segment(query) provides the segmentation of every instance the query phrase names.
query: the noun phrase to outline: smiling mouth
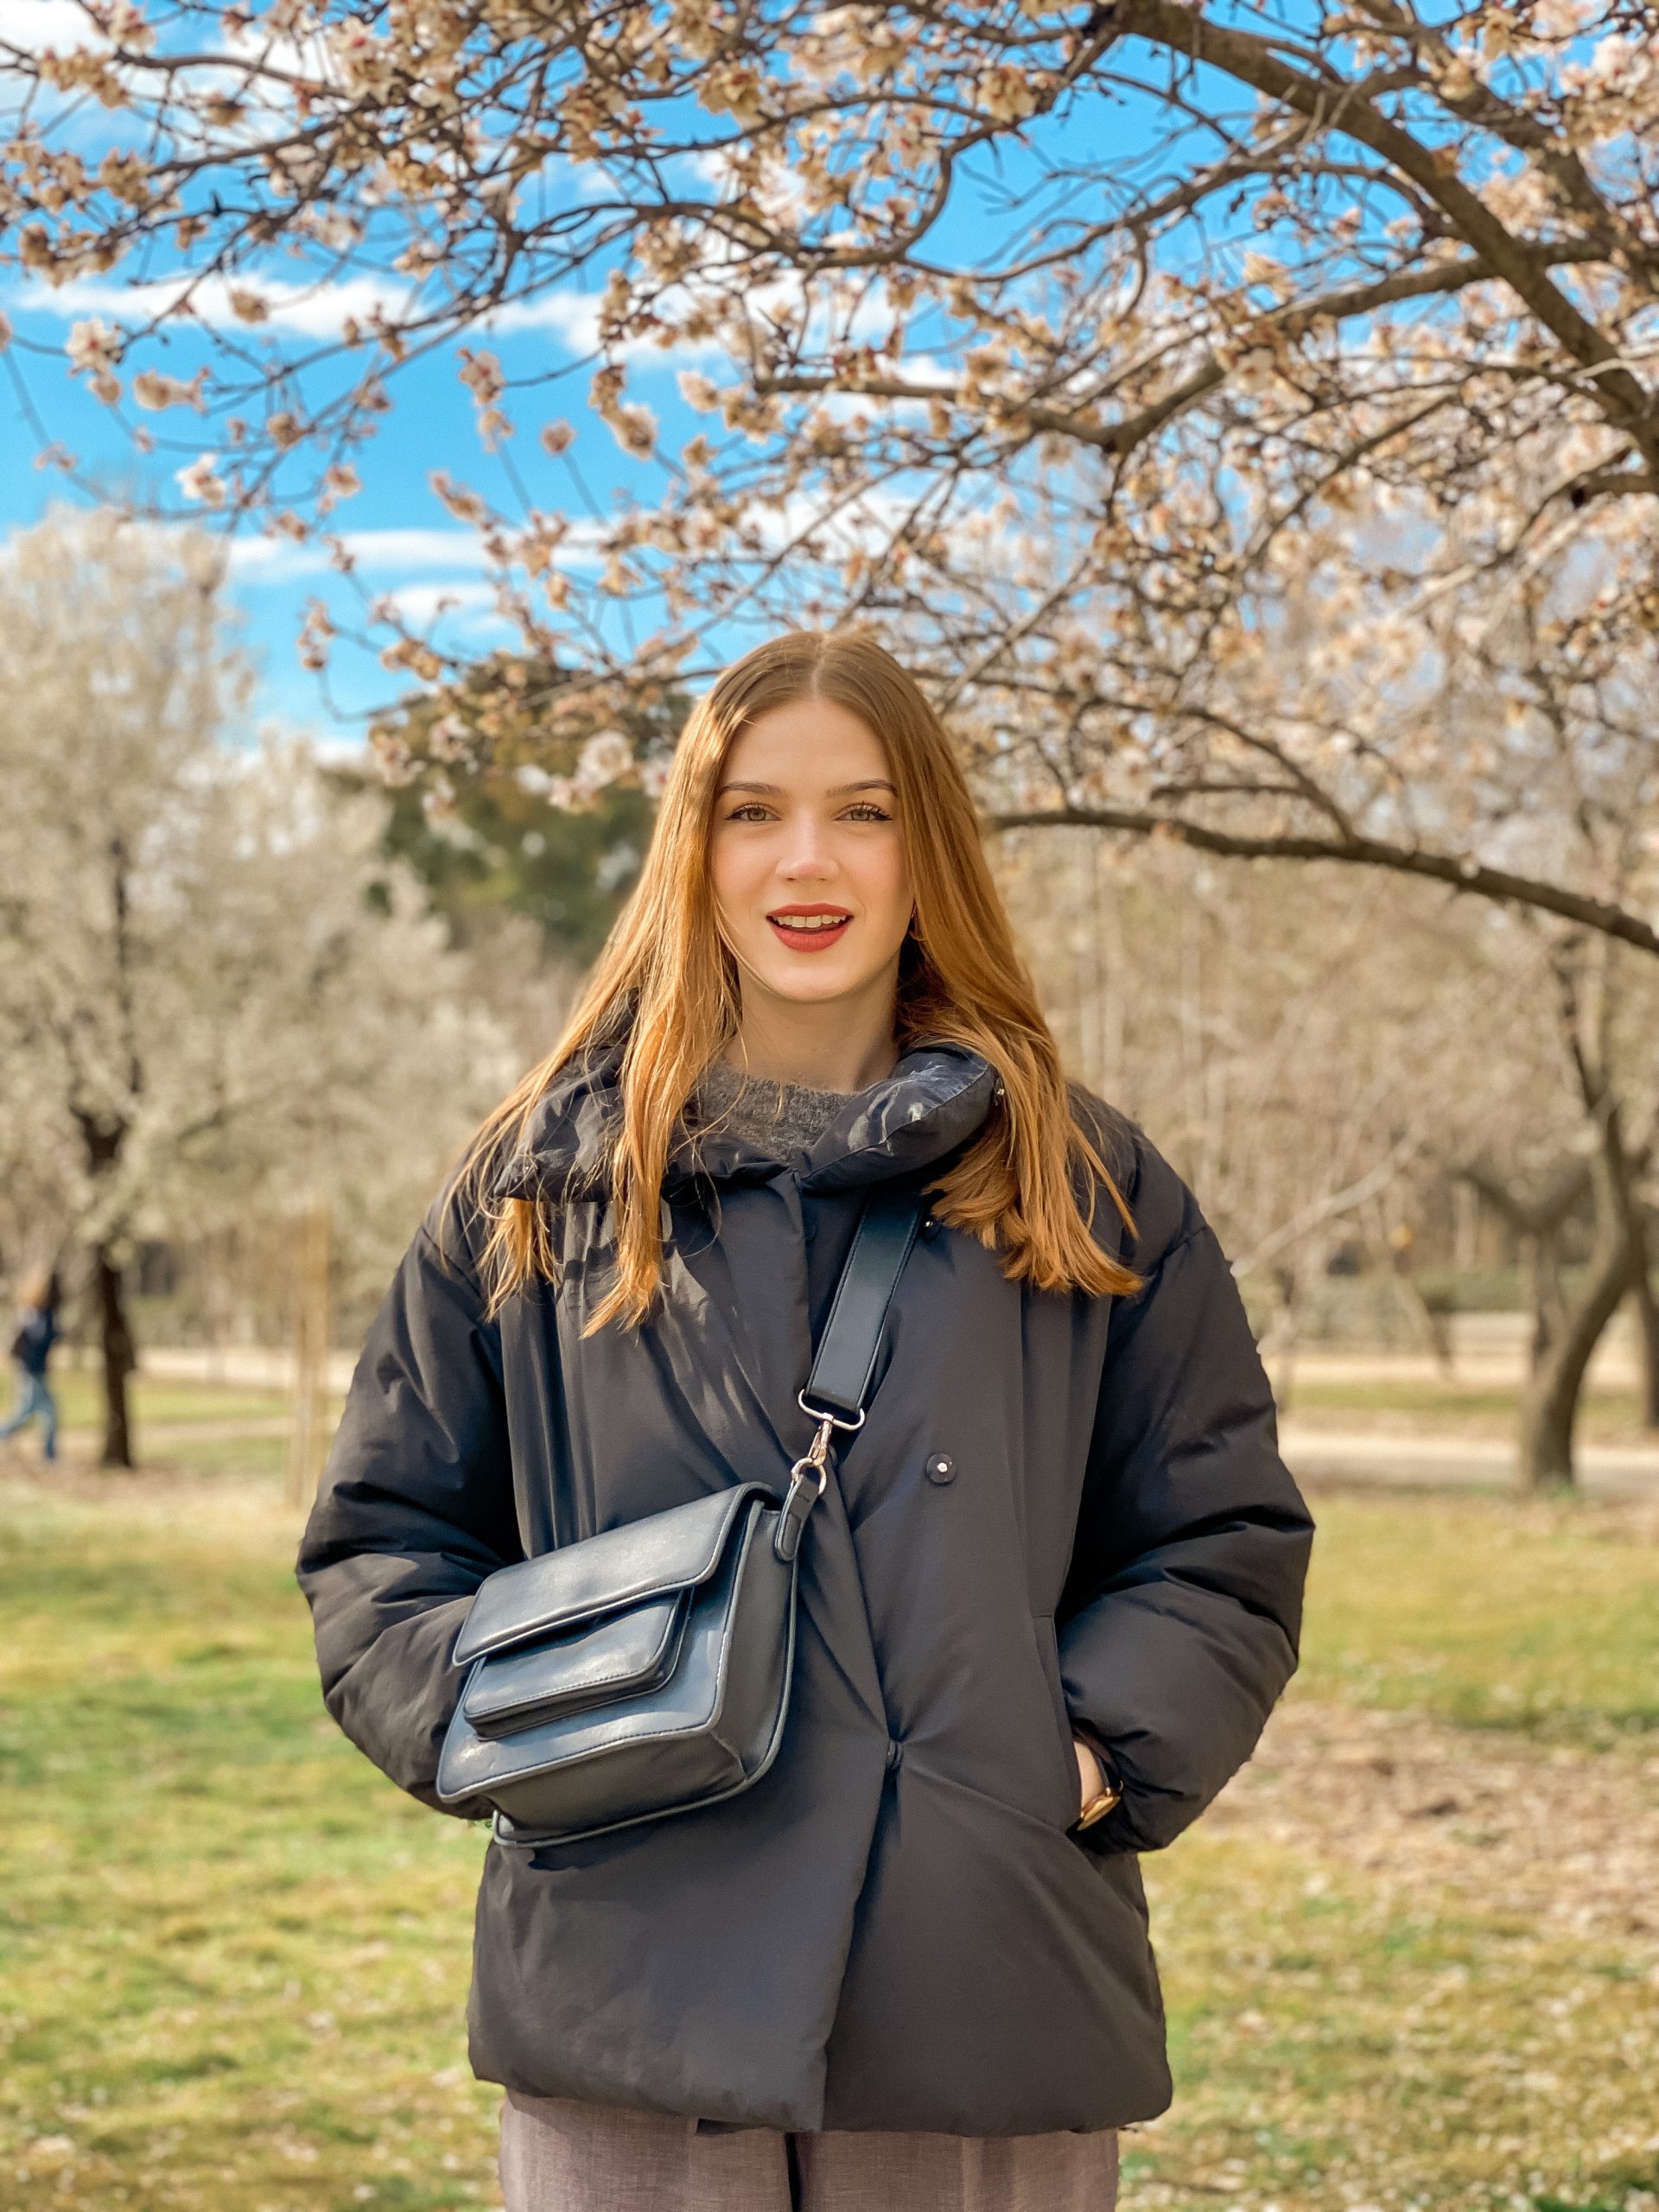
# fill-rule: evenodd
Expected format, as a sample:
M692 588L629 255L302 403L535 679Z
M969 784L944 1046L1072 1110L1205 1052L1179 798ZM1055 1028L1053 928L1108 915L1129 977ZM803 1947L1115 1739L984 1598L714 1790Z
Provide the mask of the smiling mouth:
M853 917L843 909L822 908L818 909L784 910L769 914L766 918L777 938L794 950L810 952L823 950L843 936Z

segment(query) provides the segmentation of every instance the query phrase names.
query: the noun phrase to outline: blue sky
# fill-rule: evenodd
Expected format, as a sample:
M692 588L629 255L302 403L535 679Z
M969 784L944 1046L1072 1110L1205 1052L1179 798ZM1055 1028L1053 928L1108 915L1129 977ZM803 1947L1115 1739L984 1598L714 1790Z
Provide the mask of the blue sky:
M454 519L429 485L429 472L439 467L513 508L502 456L486 454L474 429L473 408L453 355L416 365L394 384L395 406L378 438L358 455L364 488L333 517L358 559L359 577L372 592L396 593L417 627L444 598L458 602L444 620L446 641L482 650L514 634L494 613L474 533ZM241 618L246 646L260 670L259 714L332 742L356 742L360 712L392 696L408 680L388 674L372 658L342 648L330 673L328 692L299 663L294 642L308 600L322 598L340 622L361 621L361 602L318 548L245 530L229 542L231 595ZM0 420L9 465L0 474L0 520L9 526L35 521L54 501L85 499L56 469L35 464L40 442L29 410L79 461L80 471L118 498L153 495L176 507L173 474L212 438L190 439L191 416L180 409L149 422L189 448L139 456L110 413L55 361L14 346L7 359L13 376L0 384ZM512 454L537 505L582 518L642 485L642 472L586 406L588 298L569 294L550 296L538 325L474 340L498 351L512 375L566 368L568 397L540 392L534 414L508 402L519 427ZM123 312L118 288L105 283L47 299L13 289L0 298L20 337L60 345L72 320L92 313L115 323ZM679 398L676 378L686 358L661 356L640 375L639 396L655 407L669 435L697 421ZM554 460L534 442L539 422L561 414L578 434L568 455ZM209 351L206 340L185 334L171 350L168 372L188 377ZM330 302L315 298L307 312L322 314Z

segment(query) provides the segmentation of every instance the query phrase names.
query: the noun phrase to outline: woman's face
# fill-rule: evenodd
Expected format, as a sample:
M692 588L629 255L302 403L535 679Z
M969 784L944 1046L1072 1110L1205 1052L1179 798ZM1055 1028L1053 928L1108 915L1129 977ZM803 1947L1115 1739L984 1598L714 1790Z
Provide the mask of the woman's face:
M826 700L804 699L769 710L740 734L727 755L716 795L709 840L709 875L721 926L740 963L744 986L798 1004L851 1000L894 984L898 956L913 911L903 826L884 747L868 726L851 710Z

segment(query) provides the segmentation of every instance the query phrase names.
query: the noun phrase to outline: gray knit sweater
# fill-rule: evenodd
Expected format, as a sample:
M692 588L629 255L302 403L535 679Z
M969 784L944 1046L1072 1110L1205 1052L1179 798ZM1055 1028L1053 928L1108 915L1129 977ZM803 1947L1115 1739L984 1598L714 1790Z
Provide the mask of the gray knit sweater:
M747 1076L718 1058L709 1065L698 1085L699 1110L705 1126L716 1122L721 1131L739 1135L782 1160L810 1145L857 1093L824 1090L776 1079Z

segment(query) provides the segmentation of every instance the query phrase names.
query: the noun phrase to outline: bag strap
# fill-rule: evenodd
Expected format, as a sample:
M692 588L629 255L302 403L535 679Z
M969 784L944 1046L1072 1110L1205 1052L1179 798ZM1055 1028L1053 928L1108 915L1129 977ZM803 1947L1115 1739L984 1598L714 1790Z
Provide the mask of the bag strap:
M879 1184L864 1204L818 1344L810 1374L798 1402L813 1419L834 1418L837 1426L860 1427L888 1309L917 1234L924 1206L917 1193Z
M807 1516L828 1483L827 1457L832 1429L855 1431L864 1424L864 1408L890 1304L917 1235L925 1204L916 1191L884 1184L875 1187L864 1204L817 1346L808 1381L797 1401L819 1427L812 1445L791 1468L791 1483L772 1541L779 1560L794 1558Z

